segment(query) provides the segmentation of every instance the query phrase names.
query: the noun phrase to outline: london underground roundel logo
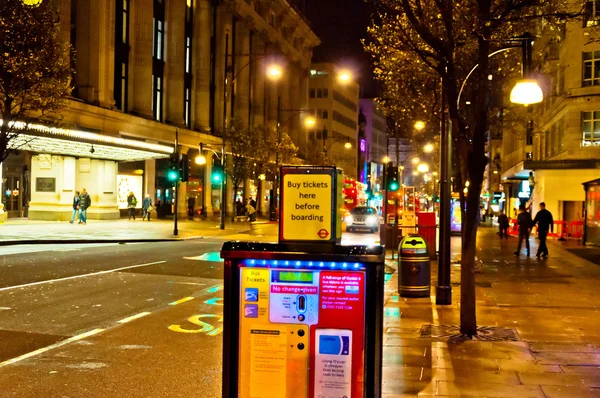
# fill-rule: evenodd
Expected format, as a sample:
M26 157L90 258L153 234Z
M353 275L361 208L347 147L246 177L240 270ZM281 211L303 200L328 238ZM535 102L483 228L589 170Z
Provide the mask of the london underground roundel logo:
M325 239L329 236L329 232L325 229L320 229L317 234L321 239Z

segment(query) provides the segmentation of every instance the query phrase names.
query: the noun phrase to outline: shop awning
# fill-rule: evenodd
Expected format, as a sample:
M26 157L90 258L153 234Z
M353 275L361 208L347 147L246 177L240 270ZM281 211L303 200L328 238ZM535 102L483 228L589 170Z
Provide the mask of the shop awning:
M26 124L18 121L14 126L24 132L10 140L9 145L11 149L25 150L37 153L44 153L85 158L92 158L124 162L144 160L149 159L166 158L173 152L174 148L170 146L105 135L98 133L44 126L40 124L30 124L25 131Z

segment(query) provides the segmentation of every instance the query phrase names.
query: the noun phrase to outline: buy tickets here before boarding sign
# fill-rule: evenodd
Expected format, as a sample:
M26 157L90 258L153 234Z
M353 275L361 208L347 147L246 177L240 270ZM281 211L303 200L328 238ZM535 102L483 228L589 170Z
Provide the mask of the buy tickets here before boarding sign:
M334 225L332 218L333 212L333 197L335 190L332 169L319 171L319 169L312 170L308 169L296 169L303 172L283 173L282 184L282 203L280 236L281 240L302 241L331 241Z

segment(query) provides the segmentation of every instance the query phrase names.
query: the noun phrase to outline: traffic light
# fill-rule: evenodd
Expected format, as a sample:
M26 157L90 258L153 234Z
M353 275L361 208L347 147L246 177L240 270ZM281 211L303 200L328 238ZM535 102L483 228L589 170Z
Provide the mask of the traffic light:
M223 166L218 164L214 164L212 169L211 180L213 184L221 184L223 181L224 177L224 173Z
M179 168L182 182L186 182L188 181L189 173L189 162L188 155L186 154L182 154L181 157Z
M174 182L178 181L180 177L180 172L179 155L178 153L174 153L170 155L169 164L169 168L167 172L167 178L170 182Z
M386 178L387 184L387 188L389 192L394 192L398 191L400 185L399 183L398 174L398 170L396 166L395 166L393 162L391 162L387 164L387 168L386 172L387 172Z

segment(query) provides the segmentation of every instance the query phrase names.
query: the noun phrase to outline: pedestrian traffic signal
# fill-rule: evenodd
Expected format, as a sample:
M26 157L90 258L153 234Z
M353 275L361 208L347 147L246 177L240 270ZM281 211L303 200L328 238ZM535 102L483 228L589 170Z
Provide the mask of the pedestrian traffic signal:
M223 166L219 165L213 165L211 177L212 183L216 184L220 184L223 182L224 176Z
M395 163L391 162L387 164L386 177L387 184L387 188L389 192L394 192L398 191L400 185L398 177L398 168L393 164Z

